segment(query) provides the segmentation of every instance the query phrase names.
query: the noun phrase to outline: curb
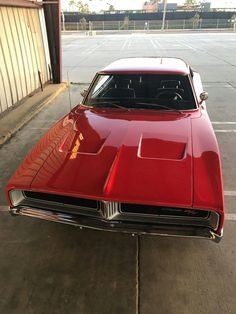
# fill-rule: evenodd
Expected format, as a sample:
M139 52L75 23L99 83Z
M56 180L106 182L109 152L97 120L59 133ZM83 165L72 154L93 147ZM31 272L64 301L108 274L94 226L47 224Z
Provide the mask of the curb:
M18 124L5 135L0 140L0 148L18 131L24 126L31 120L39 113L48 105L64 90L68 87L68 82L64 81L65 82L62 82L60 87L54 92L44 101L40 104L38 108L28 114L27 115L22 121L22 122Z

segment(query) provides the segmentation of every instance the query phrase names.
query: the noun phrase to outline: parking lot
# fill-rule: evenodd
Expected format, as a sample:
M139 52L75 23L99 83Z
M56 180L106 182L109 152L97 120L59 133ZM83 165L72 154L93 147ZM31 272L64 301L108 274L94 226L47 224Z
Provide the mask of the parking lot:
M208 110L220 147L223 169L226 214L226 221L223 240L218 244L204 240L181 238L173 238L146 236L134 237L127 235L88 230L22 217L13 218L8 214L4 188L11 175L32 146L46 130L70 109L68 91L59 96L0 149L0 313L138 313L147 314L158 313L163 314L188 313L236 313L236 149L236 33L219 33L151 34L139 33L123 35L110 35L87 37L72 32L62 35L63 63L63 79L72 81L71 90L72 106L81 99L80 93L92 79L96 71L118 58L133 56L170 56L181 57L201 73L204 87L209 93Z

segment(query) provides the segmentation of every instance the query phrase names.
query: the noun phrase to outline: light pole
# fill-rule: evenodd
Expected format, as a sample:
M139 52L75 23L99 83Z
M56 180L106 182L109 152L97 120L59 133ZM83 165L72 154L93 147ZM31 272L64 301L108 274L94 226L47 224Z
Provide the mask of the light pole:
M167 0L163 0L163 5L164 3L163 8L163 14L162 25L161 30L164 30L165 28L165 24L166 12Z
M61 10L62 20L62 28L64 32L65 30L65 19L64 10Z

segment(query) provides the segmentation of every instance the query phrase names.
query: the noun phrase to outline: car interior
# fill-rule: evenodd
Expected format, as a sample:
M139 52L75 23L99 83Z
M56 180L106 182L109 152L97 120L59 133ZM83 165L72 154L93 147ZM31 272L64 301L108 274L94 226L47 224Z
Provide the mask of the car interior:
M131 108L153 109L153 105L167 106L171 109L178 109L182 110L187 109L192 109L196 108L196 104L194 98L189 81L188 77L183 75L151 74L134 74L130 75L124 74L119 74L115 75L98 75L90 91L85 103L88 105L98 105L99 103L109 107L109 102L120 104L123 106Z

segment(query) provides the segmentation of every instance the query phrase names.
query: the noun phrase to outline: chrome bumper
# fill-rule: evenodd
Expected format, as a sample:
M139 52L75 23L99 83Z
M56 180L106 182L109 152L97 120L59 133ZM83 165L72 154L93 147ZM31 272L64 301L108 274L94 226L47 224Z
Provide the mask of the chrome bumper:
M92 229L107 231L127 233L139 235L145 234L154 235L168 236L187 237L210 239L217 243L219 243L223 235L223 232L219 235L210 229L205 227L181 226L174 226L151 224L144 224L135 222L123 221L111 221L103 219L98 219L91 217L87 217L87 216L68 213L64 213L57 211L52 211L44 209L33 208L25 206L17 206L19 207L9 208L9 211L11 215L15 216L19 215L32 217L50 221L56 222Z

